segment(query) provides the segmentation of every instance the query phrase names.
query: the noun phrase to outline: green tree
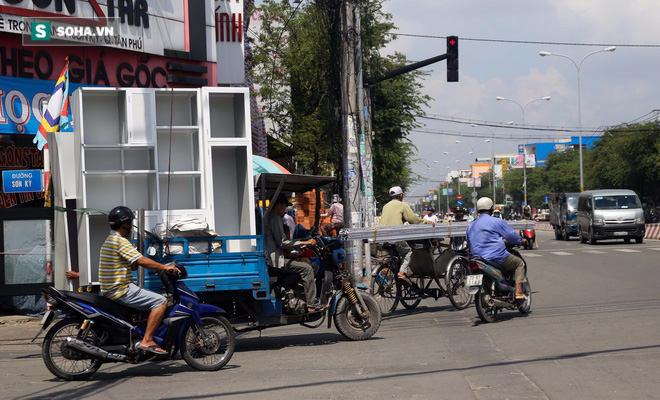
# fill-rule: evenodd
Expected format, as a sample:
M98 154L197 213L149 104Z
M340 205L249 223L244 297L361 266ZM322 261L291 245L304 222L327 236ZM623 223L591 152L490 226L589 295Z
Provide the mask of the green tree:
M409 141L408 135L411 130L419 126L416 122L416 117L423 114L422 107L428 104L429 97L420 95L421 85L417 80L424 74L420 71L414 71L393 79L381 82L374 86L372 99L373 125L372 151L374 160L374 192L379 208L390 200L388 191L391 186L401 186L405 191L414 181L411 166L415 156L416 147ZM387 58L373 56L369 57L375 61L372 65L372 74L380 74L404 65L408 62L403 55L397 53L393 57Z
M585 183L588 189L611 188L624 188L634 190L641 196L658 197L658 183L660 179L660 130L655 122L650 122L645 124L638 124L626 125L606 130L585 159Z
M259 87L264 114L273 124L268 133L285 145L294 148L299 171L316 174L337 171L342 177L343 157L340 106L340 61L339 41L341 37L339 21L341 0L319 0L292 5L288 1L264 0L262 30L256 41L253 59L255 82ZM417 71L375 85L371 91L372 111L374 186L374 194L380 206L389 200L388 188L397 185L406 188L413 182L410 166L416 149L407 137L411 129L416 128L416 117L420 115L429 98L421 95L420 79L424 73ZM391 15L381 12L383 0L362 0L361 5L361 37L363 52L364 80L408 63L402 54L385 57L378 52L394 37L390 34L395 28L391 21Z

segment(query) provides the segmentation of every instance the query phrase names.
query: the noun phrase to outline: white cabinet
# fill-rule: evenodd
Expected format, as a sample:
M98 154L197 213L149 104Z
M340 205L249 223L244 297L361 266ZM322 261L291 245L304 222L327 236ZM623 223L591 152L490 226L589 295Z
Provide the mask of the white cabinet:
M61 182L71 179L76 181L76 207L88 209L78 216L78 255L82 283L98 280L98 250L109 232L107 218L101 211L106 212L119 205L126 205L135 211L141 208L146 210L146 228L151 230L157 223L193 217L202 219L223 236L254 235L254 198L248 88L157 89L81 88L74 93L73 114L76 154L74 163L54 160L54 167L62 177Z

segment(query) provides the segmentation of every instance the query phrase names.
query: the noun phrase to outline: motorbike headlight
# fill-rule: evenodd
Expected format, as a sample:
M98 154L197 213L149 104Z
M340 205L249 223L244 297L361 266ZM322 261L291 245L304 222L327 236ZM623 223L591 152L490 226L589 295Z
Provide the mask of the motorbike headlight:
M645 219L643 218L636 218L635 221L636 224L643 224L645 223Z
M605 224L603 219L593 219L593 225L596 225L601 226Z

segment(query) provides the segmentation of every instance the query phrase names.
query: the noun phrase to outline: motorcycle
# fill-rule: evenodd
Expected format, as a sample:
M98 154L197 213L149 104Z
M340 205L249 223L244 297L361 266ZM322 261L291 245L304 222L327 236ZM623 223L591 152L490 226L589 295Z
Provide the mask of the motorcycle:
M466 277L466 284L469 288L469 293L475 296L475 304L478 316L485 323L493 322L498 312L503 309L512 310L516 309L523 314L531 313L532 294L529 279L522 285L523 293L526 297L525 299L515 299L515 287L514 272L505 270L501 266L478 257L470 257L469 266L471 274ZM510 253L522 259L525 264L525 275L527 275L527 264L518 251L506 242L507 249Z
M41 320L42 328L33 341L48 328L58 314L64 313L65 317L53 325L47 333L42 346L42 354L46 367L56 376L65 380L85 380L94 374L104 362L138 363L155 359L172 358L180 351L185 362L194 369L204 371L217 371L227 364L234 352L235 334L229 321L221 315L225 312L218 307L200 303L198 296L189 289L182 280L187 277L187 269L181 264L175 263L181 273L177 276L171 276L162 271L157 274L163 284L168 306L163 320L154 335L155 342L169 354L161 356L137 348L137 344L144 334L146 325L146 314L122 305L95 293L61 291L51 287L42 289L42 293L50 308Z
M372 295L367 292L368 287L355 283L351 273L345 267L345 252L343 246L343 241L339 238L314 235L315 245L302 247L296 252L291 253L304 258L308 258L317 271L315 275L317 287L317 295L321 304L329 304L327 314L332 316L336 327L340 334L351 340L365 340L374 335L379 328L382 319L380 307ZM269 274L276 277L276 281L272 285L278 298L282 301L283 313L293 317L292 321L298 320L302 325L312 328L320 326L325 318L326 314L322 312L306 314L307 306L302 282L298 274L283 274L279 271L270 269ZM321 321L312 326L308 323Z
M536 242L535 230L533 229L524 229L518 234L527 240L523 243L523 248L531 250L532 249L533 249Z

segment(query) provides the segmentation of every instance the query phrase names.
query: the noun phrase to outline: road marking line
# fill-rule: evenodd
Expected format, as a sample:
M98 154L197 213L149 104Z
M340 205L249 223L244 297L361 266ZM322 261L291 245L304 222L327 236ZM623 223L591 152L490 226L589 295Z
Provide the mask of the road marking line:
M551 252L552 254L559 255L574 255L573 253L563 252L559 251L557 252Z
M595 250L586 250L583 252L587 253L596 254L603 254L607 253L605 251Z
M660 251L660 248L648 248L652 250Z
M613 249L613 250L621 252L632 253L642 252L640 250L628 249Z
M532 257L543 257L543 255L542 254L526 253L524 255L525 258Z

